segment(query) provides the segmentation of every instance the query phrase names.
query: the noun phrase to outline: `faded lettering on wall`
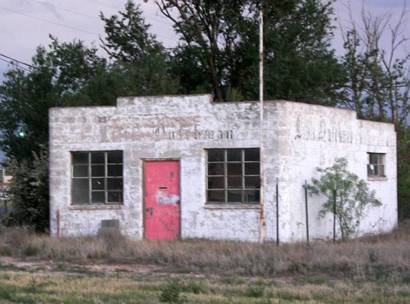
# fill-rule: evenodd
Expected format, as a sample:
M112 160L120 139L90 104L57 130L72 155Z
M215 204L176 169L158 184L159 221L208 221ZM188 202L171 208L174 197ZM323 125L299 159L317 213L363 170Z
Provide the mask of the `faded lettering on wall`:
M367 132L363 134L360 129L353 131L351 126L340 123L330 123L323 119L318 121L316 120L302 119L299 115L296 121L296 134L294 138L297 140L301 140L323 142L362 145L388 146L395 145L387 136L375 136Z
M233 130L225 129L201 129L199 126L199 117L197 116L180 118L178 117L152 116L125 121L121 118L99 117L101 142L116 142L122 140L128 141L143 140L229 140L234 138Z

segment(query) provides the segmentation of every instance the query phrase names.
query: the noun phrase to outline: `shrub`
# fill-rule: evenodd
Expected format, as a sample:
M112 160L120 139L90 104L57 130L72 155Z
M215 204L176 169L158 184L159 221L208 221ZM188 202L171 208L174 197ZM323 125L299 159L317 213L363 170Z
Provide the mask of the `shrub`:
M375 191L370 191L366 182L353 173L350 172L346 169L348 164L346 158L338 158L333 166L324 169L318 168L317 171L323 175L318 179L313 178L311 184L307 187L313 194L320 194L328 198L323 205L320 214L322 217L329 213L335 214L342 236L342 240L348 239L352 234L356 232L360 224L360 221L364 214L366 207L371 206L380 206L381 202L375 197Z
M264 293L265 287L261 285L249 285L245 293L246 296L249 297L258 298L263 297Z
M39 155L33 154L33 160L24 160L19 162L16 160L10 160L9 167L10 173L13 177L10 186L10 200L13 207L12 210L4 223L10 225L21 225L33 227L38 232L43 232L48 230L49 224L49 207L48 184L48 155L47 150L43 150Z
M161 289L161 292L159 298L160 302L169 303L180 303L183 301L180 297L181 287L178 281L174 280L173 280L169 282Z

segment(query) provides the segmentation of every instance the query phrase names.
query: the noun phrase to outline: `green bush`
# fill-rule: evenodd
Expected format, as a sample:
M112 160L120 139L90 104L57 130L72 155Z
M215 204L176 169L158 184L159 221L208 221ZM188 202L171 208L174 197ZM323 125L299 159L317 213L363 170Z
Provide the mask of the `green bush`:
M182 301L181 297L180 296L181 290L181 286L178 281L174 280L173 280L169 282L162 288L161 287L161 292L159 298L160 302L169 303L181 303Z
M10 172L13 177L10 187L10 200L13 207L5 224L12 225L19 225L32 227L36 232L43 232L48 230L49 224L49 215L48 172L48 152L44 149L39 155L33 154L33 160L25 160L18 162L15 160L11 160L8 167Z
M246 296L249 297L258 298L263 297L264 293L265 287L261 285L249 285L245 293Z

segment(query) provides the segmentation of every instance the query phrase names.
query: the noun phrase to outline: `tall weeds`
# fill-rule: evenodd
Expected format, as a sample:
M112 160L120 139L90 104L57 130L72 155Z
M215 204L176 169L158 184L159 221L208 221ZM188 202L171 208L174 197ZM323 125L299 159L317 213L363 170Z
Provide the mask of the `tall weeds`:
M386 277L398 277L410 274L410 224L390 234L359 239L337 244L325 243L315 243L308 247L303 244L287 244L278 247L270 243L261 244L238 242L195 240L169 242L135 241L127 239L117 235L109 235L97 237L53 238L46 235L38 235L25 228L0 228L0 255L4 255L20 257L33 257L58 261L84 262L99 260L112 263L129 263L152 264L164 266L168 271L188 272L219 273L237 275L255 275L268 276L280 274L315 273L321 273L359 278L367 278L382 279Z

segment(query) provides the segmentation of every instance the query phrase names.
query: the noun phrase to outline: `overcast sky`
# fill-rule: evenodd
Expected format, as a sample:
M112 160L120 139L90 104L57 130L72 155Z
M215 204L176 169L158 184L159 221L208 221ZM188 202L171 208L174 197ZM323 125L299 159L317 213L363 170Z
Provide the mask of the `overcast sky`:
M51 34L63 41L69 41L75 39L80 39L98 46L100 36L103 36L103 25L98 16L101 11L106 15L112 15L122 8L127 0L0 0L0 53L29 63L38 45L47 45L49 41L48 35ZM347 23L349 19L347 6L350 2L354 17L358 19L363 2L367 10L377 15L392 13L394 17L399 15L403 6L404 0L358 0L337 0L335 7L336 15L341 23ZM170 23L165 17L161 15L152 0L145 3L141 0L134 0L143 7L147 22L152 24L152 30L166 46L174 46L177 40ZM334 47L340 52L342 44L339 33L334 40ZM0 60L0 73L4 72L9 66L6 62ZM406 34L410 37L410 27L407 27Z

